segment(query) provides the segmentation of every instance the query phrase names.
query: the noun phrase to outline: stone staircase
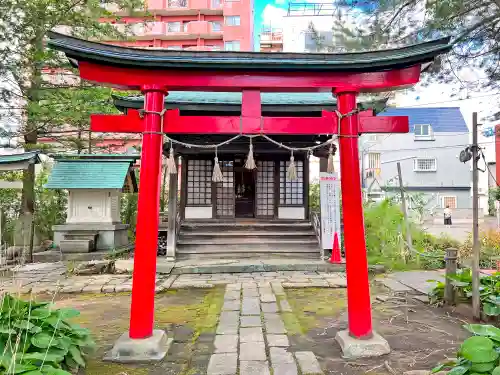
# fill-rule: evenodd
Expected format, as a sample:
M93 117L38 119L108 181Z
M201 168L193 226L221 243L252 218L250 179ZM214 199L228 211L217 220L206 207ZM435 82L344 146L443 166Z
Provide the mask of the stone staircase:
M211 258L215 259L226 258L300 258L319 259L320 249L312 224L308 221L262 220L236 220L230 221L186 221L182 223L177 244L177 259L188 259Z

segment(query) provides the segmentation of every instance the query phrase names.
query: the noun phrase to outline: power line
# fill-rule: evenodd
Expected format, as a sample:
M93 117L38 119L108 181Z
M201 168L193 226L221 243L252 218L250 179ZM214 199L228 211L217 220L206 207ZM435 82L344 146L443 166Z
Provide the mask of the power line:
M470 100L478 99L488 97L496 96L500 95L500 93L496 93L492 94L489 94L481 95L469 98L459 99L455 99L442 101L417 104L410 105L406 105L399 107L394 107L397 108L404 108L426 106L436 104L448 103L455 102Z

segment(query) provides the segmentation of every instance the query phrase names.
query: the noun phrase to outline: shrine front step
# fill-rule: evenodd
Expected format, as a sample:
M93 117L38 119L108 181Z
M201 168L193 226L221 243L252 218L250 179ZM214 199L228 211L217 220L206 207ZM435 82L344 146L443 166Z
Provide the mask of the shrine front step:
M184 222L181 227L176 251L178 259L213 259L250 258L260 259L285 258L289 257L303 259L312 259L316 260L320 258L320 251L318 241L311 223L306 221L225 221L221 220L209 222Z

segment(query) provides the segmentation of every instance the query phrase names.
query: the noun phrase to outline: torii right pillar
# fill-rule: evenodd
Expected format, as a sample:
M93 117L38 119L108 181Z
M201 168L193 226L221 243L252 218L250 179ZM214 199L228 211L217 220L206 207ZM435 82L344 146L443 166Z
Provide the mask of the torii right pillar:
M372 320L367 255L364 228L358 143L359 130L359 114L354 112L357 108L357 91L333 90L337 97L337 105L339 113L346 116L341 119L339 134L339 145L341 172L341 184L344 230L344 239L346 263L348 314L348 330L337 332L336 339L342 348L345 358L369 357L387 354L391 351L386 340L372 330Z

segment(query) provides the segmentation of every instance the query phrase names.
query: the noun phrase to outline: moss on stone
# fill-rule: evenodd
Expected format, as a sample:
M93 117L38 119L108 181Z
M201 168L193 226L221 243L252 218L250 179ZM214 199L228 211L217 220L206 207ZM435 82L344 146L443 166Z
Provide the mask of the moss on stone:
M338 316L346 309L347 303L345 289L319 288L303 288L299 289L287 289L287 299L294 313L283 313L282 316L288 332L292 334L305 333L312 328L316 327L318 322L319 317L331 316L333 317Z

